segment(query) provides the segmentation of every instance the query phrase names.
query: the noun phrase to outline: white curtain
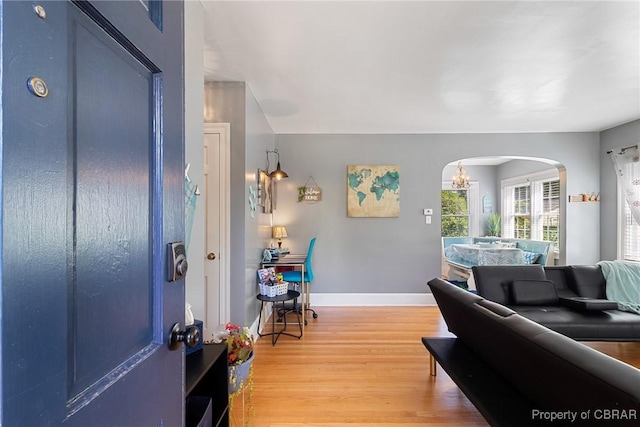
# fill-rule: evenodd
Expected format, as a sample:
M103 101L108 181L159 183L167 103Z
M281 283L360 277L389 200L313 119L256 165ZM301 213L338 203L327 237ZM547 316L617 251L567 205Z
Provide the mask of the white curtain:
M610 153L618 179L618 182L623 191L626 200L631 210L633 218L640 225L640 151L637 146L614 149Z

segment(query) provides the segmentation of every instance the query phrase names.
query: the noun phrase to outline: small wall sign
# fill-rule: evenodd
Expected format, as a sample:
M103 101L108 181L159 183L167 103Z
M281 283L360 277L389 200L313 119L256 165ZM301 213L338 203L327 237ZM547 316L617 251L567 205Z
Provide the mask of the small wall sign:
M316 202L321 201L322 197L322 189L319 187L307 187L305 190L304 197L304 201L309 202Z
M305 184L305 185L298 187L298 202L316 203L322 200L322 190L311 175Z

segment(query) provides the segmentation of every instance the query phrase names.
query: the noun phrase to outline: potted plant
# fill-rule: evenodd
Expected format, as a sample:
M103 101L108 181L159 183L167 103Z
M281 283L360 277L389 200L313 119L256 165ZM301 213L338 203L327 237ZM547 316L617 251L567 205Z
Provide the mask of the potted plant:
M243 384L251 382L251 373L254 356L253 350L255 342L254 338L247 326L243 327L229 323L227 323L224 330L213 334L214 338L213 341L219 343L224 342L227 346L228 356L227 360L228 364L228 376L229 394L233 395L242 389Z
M499 237L501 234L501 217L498 213L493 213L488 217L486 222L488 234L490 236L494 236Z
M304 186L297 187L298 193L298 197L297 201L299 202L303 202L304 200L305 195L307 188L305 184Z

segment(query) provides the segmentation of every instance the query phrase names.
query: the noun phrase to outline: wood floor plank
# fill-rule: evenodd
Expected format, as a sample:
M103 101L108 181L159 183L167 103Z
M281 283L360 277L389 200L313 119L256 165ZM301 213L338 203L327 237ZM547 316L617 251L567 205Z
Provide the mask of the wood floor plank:
M433 426L487 426L486 421L447 375L440 368L436 377L429 376L429 355L419 339L424 336L452 336L448 331L437 307L317 307L319 319L309 318L304 337L300 340L282 335L274 347L268 337L259 340L255 349L252 393L245 392L245 412L244 424L259 427L329 427L350 426L388 427L412 425ZM640 368L640 343L587 343L589 346Z

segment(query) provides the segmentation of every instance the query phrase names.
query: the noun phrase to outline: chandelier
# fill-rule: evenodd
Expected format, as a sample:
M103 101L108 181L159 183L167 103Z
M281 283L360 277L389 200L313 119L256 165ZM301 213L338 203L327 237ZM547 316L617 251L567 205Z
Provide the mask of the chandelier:
M462 166L460 161L458 162L456 174L452 178L452 187L455 189L468 189L470 186L470 179L465 170Z

